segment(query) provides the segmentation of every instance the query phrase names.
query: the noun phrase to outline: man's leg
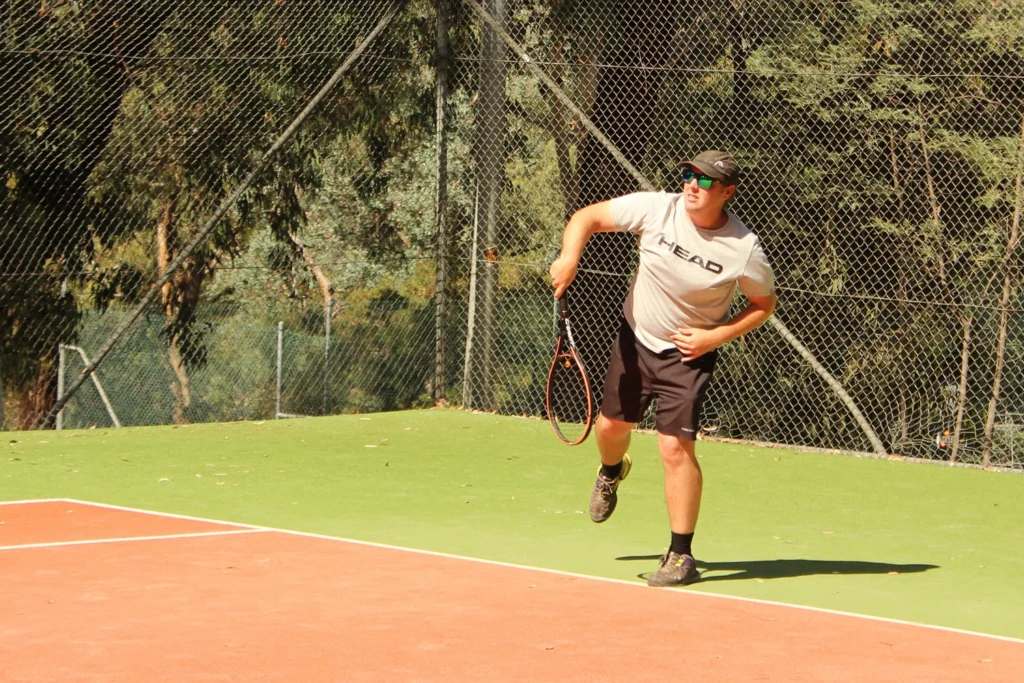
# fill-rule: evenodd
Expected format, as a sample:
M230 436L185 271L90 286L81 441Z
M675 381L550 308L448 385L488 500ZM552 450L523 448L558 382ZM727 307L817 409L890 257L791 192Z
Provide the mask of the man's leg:
M601 408L595 427L595 433L602 464L591 493L590 502L590 515L593 522L603 522L610 517L617 504L617 490L619 483L627 477L631 464L627 451L632 431L644 413L645 403L649 395L645 388L647 382L641 371L635 338L628 324L623 320L620 326L619 335L613 347L608 370L605 377Z
M595 432L602 463L590 497L590 514L593 521L599 523L608 520L617 505L617 489L620 482L628 475L631 463L626 451L629 445L631 433L636 424L610 418L600 413L595 426Z
M636 425L632 423L609 418L599 413L595 427L595 436L603 465L612 466L618 465L622 461L630 443L632 431Z
M695 441L659 433L659 447L665 475L665 497L672 535L671 547L663 559L661 567L647 579L650 586L674 586L690 584L700 578L690 547L699 514L703 484L702 472L695 455Z
M691 361L683 362L679 353L664 352L660 354L646 354L643 361L651 368L652 391L658 398L657 429L665 479L665 499L672 533L669 550L663 558L660 568L648 577L648 584L654 586L673 586L684 585L700 579L691 548L700 509L703 486L703 476L695 454L696 437L700 427L701 410L717 359L717 352L711 352Z
M695 441L681 439L675 436L659 433L659 448L665 474L665 497L669 518L671 531L675 534L693 534L696 526L701 502L703 482L701 469L695 455Z

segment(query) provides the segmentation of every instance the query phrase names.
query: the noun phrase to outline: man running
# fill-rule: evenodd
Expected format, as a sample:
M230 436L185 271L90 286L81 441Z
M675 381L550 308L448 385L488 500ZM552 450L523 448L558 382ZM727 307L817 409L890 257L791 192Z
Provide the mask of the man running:
M632 432L652 399L657 398L656 424L659 448L665 475L665 495L671 531L671 542L658 570L649 576L648 586L687 585L700 578L691 549L700 506L704 479L694 452L701 408L718 356L716 348L760 326L773 314L776 302L773 272L757 237L725 207L736 191L741 169L731 155L711 149L684 163L682 193L649 192L635 193L584 207L571 217L564 232L561 253L549 269L557 298L574 280L583 249L593 233L626 230L639 236L639 265L623 307L623 318L604 384L604 395L595 431L602 464L590 498L590 516L596 523L608 520L616 506L618 485L628 475L632 462L626 453ZM731 319L727 315L737 286L747 299L747 306Z

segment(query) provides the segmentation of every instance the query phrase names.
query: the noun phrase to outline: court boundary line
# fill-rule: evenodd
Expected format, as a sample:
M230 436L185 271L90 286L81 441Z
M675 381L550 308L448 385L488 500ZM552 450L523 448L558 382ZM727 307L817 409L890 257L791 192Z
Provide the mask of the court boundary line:
M32 499L8 501L0 501L0 506L12 505L44 503L66 502L70 499L58 498L51 499Z
M86 501L70 498L57 498L45 502L62 502L165 517L217 524L227 524L245 527L253 530L274 532L290 535L351 544L449 559L466 561L508 568L538 572L546 574L622 585L651 590L646 585L633 581L577 573L541 567L537 567L414 548L410 548L374 542L259 525L253 525L173 513L167 513L111 504ZM748 597L691 590L669 590L661 592L678 596L728 600L746 603L793 609L825 614L926 629L1024 645L1024 639L898 619Z
M172 539L181 539L205 537L265 533L271 532L269 529L248 528L244 529L204 532L198 532L174 534L98 539L36 543L5 546L0 546L0 552L39 548L53 548L118 543Z

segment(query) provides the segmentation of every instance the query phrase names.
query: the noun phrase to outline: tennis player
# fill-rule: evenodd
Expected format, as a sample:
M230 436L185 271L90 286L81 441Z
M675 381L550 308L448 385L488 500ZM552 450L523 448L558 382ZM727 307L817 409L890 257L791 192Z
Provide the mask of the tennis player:
M725 207L735 194L742 169L730 154L711 149L683 163L682 193L650 192L635 193L587 206L571 216L564 233L561 253L549 269L557 298L574 280L583 248L594 232L628 231L639 236L639 265L623 307L623 317L604 383L604 394L595 432L602 463L590 498L590 515L594 522L607 521L616 507L618 485L627 477L631 464L627 451L632 432L652 399L657 398L656 424L665 480L665 494L672 540L658 570L649 576L648 586L686 585L700 578L691 549L701 501L704 478L694 452L701 409L716 363L718 347L758 327L773 314L776 302L773 272L756 235ZM731 319L728 314L737 285L746 298L746 306Z

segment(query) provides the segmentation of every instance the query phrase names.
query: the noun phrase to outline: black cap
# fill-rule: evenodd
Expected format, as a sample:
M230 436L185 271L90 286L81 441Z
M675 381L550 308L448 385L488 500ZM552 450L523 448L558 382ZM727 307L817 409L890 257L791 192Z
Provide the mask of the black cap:
M700 153L692 159L682 162L696 168L712 178L725 181L729 184L734 184L738 181L741 171L739 165L731 155L725 152L716 150L709 150Z

